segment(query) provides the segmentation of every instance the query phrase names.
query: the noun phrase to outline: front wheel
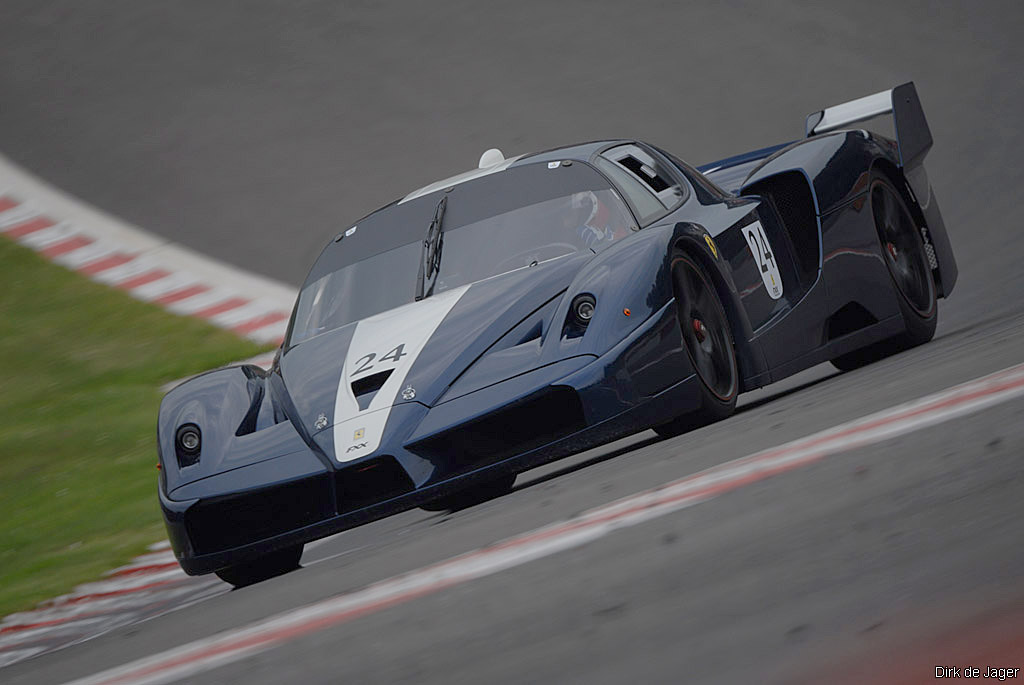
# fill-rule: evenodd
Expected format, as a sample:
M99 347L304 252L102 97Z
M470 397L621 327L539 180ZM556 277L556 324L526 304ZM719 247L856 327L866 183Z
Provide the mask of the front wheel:
M729 322L718 296L703 268L688 256L681 253L673 258L671 267L678 319L680 324L684 347L699 381L700 408L653 429L661 436L670 437L722 419L732 414L735 408L739 385L738 370Z
M281 575L298 568L304 546L300 545L281 549L253 560L216 571L216 575L224 581L237 588L246 586Z
M901 194L886 177L877 174L871 181L869 198L871 211L878 235L883 259L898 293L898 304L905 323L905 331L898 336L840 356L832 360L833 365L844 371L855 369L901 351L923 344L933 339L937 324L937 293L920 232Z

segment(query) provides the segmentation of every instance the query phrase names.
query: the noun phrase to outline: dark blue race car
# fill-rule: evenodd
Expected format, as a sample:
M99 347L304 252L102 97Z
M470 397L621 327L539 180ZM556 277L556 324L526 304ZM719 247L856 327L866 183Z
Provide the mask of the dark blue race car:
M328 243L301 288L283 345L270 371L244 365L210 372L178 386L164 397L159 416L160 501L175 554L188 574L214 573L240 586L296 567L304 543L413 507L457 509L509 490L520 471L644 429L669 436L730 415L739 395L827 360L847 370L932 339L937 321L937 298L949 296L958 275L955 259L922 162L933 142L914 87L911 83L810 115L805 139L695 168L652 145L630 139L594 142L506 159L495 149L484 154L477 169L418 190L346 227ZM850 126L889 113L896 129L894 138Z

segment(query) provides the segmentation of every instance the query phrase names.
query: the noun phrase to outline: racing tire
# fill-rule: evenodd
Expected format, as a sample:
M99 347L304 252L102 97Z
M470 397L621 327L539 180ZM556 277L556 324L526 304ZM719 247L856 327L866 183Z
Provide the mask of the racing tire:
M655 432L664 437L672 437L728 417L734 412L739 388L739 376L732 334L728 318L710 278L702 267L688 255L680 252L672 258L671 268L677 311L684 347L699 381L700 405L697 410L684 414L667 423L654 427Z
M929 341L934 337L938 319L937 293L920 231L902 195L886 176L875 173L869 186L869 201L880 243L882 256L898 294L897 300L905 325L905 331L899 335L834 358L831 362L835 367L843 371L853 370Z
M420 509L433 512L462 510L508 493L513 489L517 474L513 473L469 487L446 496L441 497L421 505Z
M215 572L219 578L237 588L248 586L286 573L298 568L303 550L303 544L278 550L245 563L228 567Z

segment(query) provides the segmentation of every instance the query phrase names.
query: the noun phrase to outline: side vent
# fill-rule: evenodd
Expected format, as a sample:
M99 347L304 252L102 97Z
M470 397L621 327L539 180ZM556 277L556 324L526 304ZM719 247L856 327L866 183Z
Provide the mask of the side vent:
M818 222L810 185L802 173L798 171L788 171L771 176L754 184L743 188L742 195L760 195L773 205L781 221L793 255L802 293L815 282L818 272L820 247ZM775 240L774 236L769 235L770 240Z
M385 383L390 376L393 370L387 370L358 379L351 383L351 388L360 409L365 410L370 404L377 393Z

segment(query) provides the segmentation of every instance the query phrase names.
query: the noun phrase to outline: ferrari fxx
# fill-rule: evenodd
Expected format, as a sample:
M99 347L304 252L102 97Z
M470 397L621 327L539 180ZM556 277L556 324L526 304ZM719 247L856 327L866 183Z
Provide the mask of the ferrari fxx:
M949 297L957 278L957 264L922 161L933 143L914 85L909 84L814 113L807 120L805 138L694 168L664 149L636 140L603 140L508 158L492 148L474 170L428 185L342 228L327 244L301 287L283 343L270 370L244 365L211 371L168 392L159 412L159 497L173 549L183 568L191 575L212 572L239 586L295 568L304 543L411 508L460 508L511 489L518 472L648 428L668 437L730 415L739 395L825 361L850 370L933 338L939 298ZM868 121L892 124L892 135L870 131Z

